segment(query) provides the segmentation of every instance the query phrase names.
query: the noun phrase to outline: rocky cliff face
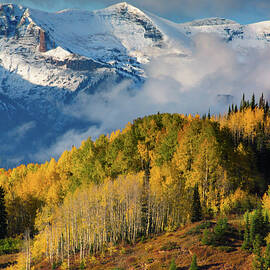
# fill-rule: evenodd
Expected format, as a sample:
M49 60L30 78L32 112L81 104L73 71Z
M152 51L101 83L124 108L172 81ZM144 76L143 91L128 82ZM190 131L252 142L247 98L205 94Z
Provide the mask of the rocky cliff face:
M45 52L47 51L46 38L45 33L41 28L40 31L40 40L39 51L41 52Z

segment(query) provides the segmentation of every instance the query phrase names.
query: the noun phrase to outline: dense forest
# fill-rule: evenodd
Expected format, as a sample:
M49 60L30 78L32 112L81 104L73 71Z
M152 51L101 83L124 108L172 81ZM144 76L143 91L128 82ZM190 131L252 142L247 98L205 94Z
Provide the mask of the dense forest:
M57 162L54 158L43 164L22 165L13 169L0 171L0 184L4 190L8 223L6 236L13 237L25 236L26 242L25 252L17 265L17 269L28 269L33 265L45 259L53 266L63 264L68 270L72 254L79 254L81 261L90 254L106 251L121 242L135 243L137 239L166 231L172 231L189 222L220 216L239 215L262 206L266 210L270 209L270 195L267 191L270 184L270 119L269 106L262 95L257 103L253 95L251 101L246 101L244 95L239 107L232 105L226 115L204 115L158 114L136 119L122 130L118 130L109 135L101 135L95 142L89 138L78 148L73 147L71 151L65 151Z

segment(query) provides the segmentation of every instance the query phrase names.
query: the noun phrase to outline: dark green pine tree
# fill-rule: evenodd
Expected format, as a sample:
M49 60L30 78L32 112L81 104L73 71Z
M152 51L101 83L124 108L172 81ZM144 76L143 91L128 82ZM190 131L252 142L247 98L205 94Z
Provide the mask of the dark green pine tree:
M253 93L250 106L251 106L251 109L254 110L256 106L255 95L254 93Z
M246 107L245 94L243 94L242 99L240 105L240 111L243 111Z
M195 253L192 258L191 266L190 266L189 270L198 270L199 269L197 263L197 257Z
M269 105L268 101L266 101L265 108L265 113L267 114L269 111Z
M231 106L229 106L228 112L228 116L230 116L231 112Z
M253 244L253 250L254 256L252 264L253 264L253 270L263 270L264 268L264 258L262 257L261 250L261 238L259 234L258 233L255 237Z
M203 220L202 219L202 209L201 205L199 192L198 189L198 185L196 184L194 188L192 204L191 209L191 222L195 222Z
M270 227L269 216L267 212L263 215L263 225L262 225L266 234L267 235L270 231Z
M263 239L266 237L267 233L267 228L264 227L264 218L262 212L263 211L259 208L254 211L253 215L251 215L250 226L250 241L253 246L256 236L260 237L260 241L263 242Z
M257 233L253 242L253 253L258 256L261 257L261 249L262 243L261 236L258 234Z
M259 101L259 107L260 109L264 109L265 105L265 102L263 92L262 94Z
M5 198L4 200L5 194L4 190L0 185L0 239L4 239L7 235L7 214L5 204Z
M169 269L170 270L176 270L177 268L175 261L175 260L174 258L171 262Z
M268 243L264 254L264 269L269 269L270 267L270 246Z
M234 104L232 104L231 107L231 112L234 113Z
M254 239L255 241L256 231L257 225L257 221L254 216L254 215L251 216L250 225L250 240L252 246L253 244Z
M245 250L246 250L250 249L251 245L250 234L250 216L248 212L245 215L245 223L244 240L241 248Z

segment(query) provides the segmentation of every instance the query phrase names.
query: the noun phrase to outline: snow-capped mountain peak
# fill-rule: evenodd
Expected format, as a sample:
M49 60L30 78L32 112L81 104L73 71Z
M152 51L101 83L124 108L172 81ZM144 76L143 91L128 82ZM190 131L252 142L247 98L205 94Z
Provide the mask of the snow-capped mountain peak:
M227 19L223 18L215 17L211 18L208 18L196 20L186 23L187 25L192 26L208 26L223 25L238 24L237 22Z
M139 9L130 4L129 4L126 2L119 2L119 3L112 5L104 9L102 9L104 13L105 12L115 11L122 12L129 12L138 13L142 14L143 12Z

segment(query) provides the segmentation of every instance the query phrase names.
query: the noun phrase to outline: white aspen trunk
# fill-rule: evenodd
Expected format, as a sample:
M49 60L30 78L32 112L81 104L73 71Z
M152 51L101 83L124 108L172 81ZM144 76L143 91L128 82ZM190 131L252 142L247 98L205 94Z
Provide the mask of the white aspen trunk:
M49 243L48 228L48 224L45 229L46 231L46 258L50 257L49 256Z
M61 239L60 237L61 245L60 243L61 247L61 261L63 264L64 258L64 245L63 240L64 242L63 235L62 233L61 235Z
M67 252L69 253L67 253L68 259L68 269L70 269L70 229L68 225L68 235L67 242L68 248Z
M52 248L52 241L53 243L52 234L52 226L51 224L49 228L50 228L49 246L49 259L51 266L52 264L52 255L53 257L52 251L53 253Z
M25 243L26 259L26 270L30 270L31 266L31 253L30 244L31 246L30 232L28 228L25 233Z

